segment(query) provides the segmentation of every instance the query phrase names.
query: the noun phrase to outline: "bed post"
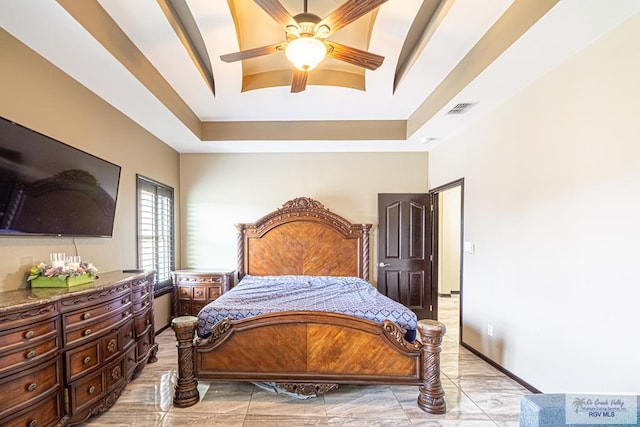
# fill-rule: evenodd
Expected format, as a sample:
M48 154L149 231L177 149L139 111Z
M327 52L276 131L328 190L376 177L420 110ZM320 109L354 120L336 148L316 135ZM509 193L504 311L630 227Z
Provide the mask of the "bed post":
M437 321L424 319L419 321L417 327L420 334L422 343L423 369L423 383L419 388L419 394L417 402L419 407L426 412L434 414L442 414L446 412L446 403L444 399L444 392L440 378L440 360L441 344L446 330L445 325Z
M198 383L195 379L194 372L193 341L196 328L199 320L193 316L181 316L172 320L172 327L177 338L178 358L178 377L173 402L175 407L188 407L193 405L199 401L199 394L197 388Z
M244 224L235 224L237 233L237 270L238 280L240 280L244 277L245 273L244 268L244 260L245 256L244 237L245 232L244 229Z
M362 260L363 266L362 264L363 271L361 276L364 280L369 281L369 272L370 268L369 261L369 233L371 228L371 224L361 224L362 229L362 244L363 246L361 251L362 255Z

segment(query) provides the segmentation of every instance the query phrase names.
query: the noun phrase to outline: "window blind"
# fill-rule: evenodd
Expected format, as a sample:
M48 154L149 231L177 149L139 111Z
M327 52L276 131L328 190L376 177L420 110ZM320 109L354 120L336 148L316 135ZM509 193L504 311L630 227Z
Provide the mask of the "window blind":
M138 175L138 262L139 268L155 270L155 285L156 293L172 286L171 273L174 268L174 250L173 189Z

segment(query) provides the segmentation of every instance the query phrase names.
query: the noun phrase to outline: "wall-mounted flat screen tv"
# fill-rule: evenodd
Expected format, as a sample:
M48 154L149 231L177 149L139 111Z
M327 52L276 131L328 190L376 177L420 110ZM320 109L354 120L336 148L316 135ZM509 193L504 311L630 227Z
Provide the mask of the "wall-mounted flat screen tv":
M23 236L77 236L112 237L121 167L8 120L0 116L0 235Z

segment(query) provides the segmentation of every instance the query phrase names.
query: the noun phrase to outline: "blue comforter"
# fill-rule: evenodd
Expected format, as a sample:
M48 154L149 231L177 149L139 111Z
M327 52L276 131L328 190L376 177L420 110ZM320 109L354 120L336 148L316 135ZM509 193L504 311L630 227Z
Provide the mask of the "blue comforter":
M380 323L390 320L407 331L405 336L410 342L416 338L417 317L413 312L401 304L379 293L376 288L364 280L355 277L311 276L245 276L235 287L204 307L199 314L198 336L207 337L213 325L227 317L234 320L247 318L261 314L284 311L319 311L340 313Z

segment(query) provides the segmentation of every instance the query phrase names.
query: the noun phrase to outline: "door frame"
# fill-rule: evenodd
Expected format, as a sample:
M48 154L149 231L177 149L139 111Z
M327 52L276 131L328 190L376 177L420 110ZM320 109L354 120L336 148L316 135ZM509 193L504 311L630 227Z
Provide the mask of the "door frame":
M459 275L460 289L459 312L459 343L463 343L463 288L464 238L464 177L429 190L432 205L431 232L431 251L433 258L431 269L431 281L432 285L436 290L436 299L438 296L437 290L438 286L438 279L439 241L440 237L438 231L440 211L439 202L439 194L445 191L459 186L461 190L460 195L460 266ZM438 304L435 309L438 310Z

